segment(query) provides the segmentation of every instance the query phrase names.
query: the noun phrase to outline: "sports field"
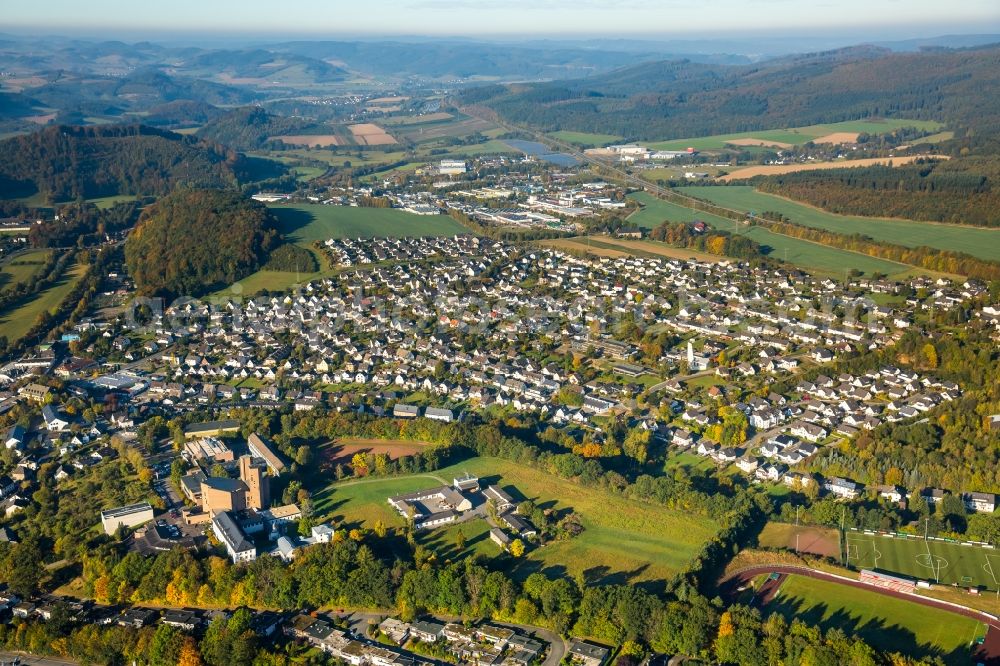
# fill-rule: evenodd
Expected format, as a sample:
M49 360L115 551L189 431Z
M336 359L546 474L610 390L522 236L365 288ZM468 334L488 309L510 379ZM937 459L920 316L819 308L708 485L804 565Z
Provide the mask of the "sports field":
M844 234L865 234L873 239L911 247L926 246L966 253L983 259L1000 261L1000 229L960 226L907 220L839 215L780 197L756 191L752 186L737 186L715 187L692 186L677 188L680 193L710 201L724 207L742 211L752 211L758 214L767 211L782 213L793 223Z
M877 569L944 585L956 585L966 587L978 587L996 591L1000 585L1000 552L978 546L932 540L925 540L921 537L893 537L849 531L846 535L847 563L858 569Z
M855 134L859 133L882 134L904 127L913 127L930 132L938 130L942 124L932 121L896 119L860 120L792 128L754 131L645 143L648 147L658 150L683 150L690 147L700 150L718 150L726 147L727 142L754 139L767 143L799 145L835 134Z
M840 560L841 556L840 537L839 531L832 528L802 525L798 526L788 523L768 522L765 526L758 538L759 545L764 548L775 548L791 550L796 550L800 553L808 553Z
M370 208L313 204L296 204L292 205L277 205L269 207L278 219L279 230L291 241L300 244L307 244L332 238L433 236L445 236L470 232L446 215L420 216L398 209Z
M777 596L766 604L765 611L778 611L788 619L798 618L810 625L818 625L826 629L839 628L849 635L856 634L877 649L889 652L900 652L915 657L938 657L948 664L969 664L970 645L985 632L985 625L973 619L869 591L826 581L791 575L783 582Z
M423 475L338 482L314 490L315 515L351 525L361 523L370 527L376 519L391 527L403 527L403 519L388 505L387 498L392 495L450 482L456 475L466 472L479 475L483 483L497 483L516 498L530 498L543 508L571 509L579 515L584 531L575 538L550 543L527 554L524 569L550 568L570 574L585 572L590 580L644 581L668 579L687 564L700 547L716 533L718 526L707 518L627 499L601 490L587 488L544 472L501 459L473 458L460 464Z
M881 272L891 276L909 271L912 267L870 256L829 247L821 244L777 234L761 227L746 228L732 220L664 201L644 192L627 195L645 206L627 218L643 228L652 229L666 220L673 222L689 222L700 219L715 228L732 233L739 233L748 237L770 250L770 256L793 264L812 272L843 278L845 271L855 268L869 275L875 272Z

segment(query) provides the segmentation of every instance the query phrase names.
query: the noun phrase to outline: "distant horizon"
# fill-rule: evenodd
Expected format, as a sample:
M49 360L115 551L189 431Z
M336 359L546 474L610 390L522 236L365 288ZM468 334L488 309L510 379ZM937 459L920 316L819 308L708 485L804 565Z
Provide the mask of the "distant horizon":
M450 43L479 42L542 47L546 43L605 51L621 50L684 51L710 53L745 54L757 52L771 55L842 48L862 45L970 39L981 45L1000 43L1000 24L993 29L946 30L944 25L933 29L907 31L897 26L891 34L873 30L847 33L815 32L796 30L719 31L698 33L606 33L592 34L540 33L514 35L505 33L485 34L442 34L343 32L319 34L294 32L268 33L204 30L175 31L171 30L128 29L105 30L97 34L86 28L60 29L26 26L0 26L0 38L31 39L62 39L71 41L140 43L149 42L165 46L240 47L296 42L375 42L386 41L422 43L444 41ZM781 44L761 41L781 39Z
M659 41L724 38L735 36L814 36L851 43L916 39L948 35L1000 33L1000 8L995 0L967 0L944 7L935 0L840 0L836 3L793 3L786 0L706 0L697 5L679 0L620 0L613 4L597 0L509 0L501 4L486 0L370 0L365 7L342 11L344 3L319 0L294 0L279 6L257 0L175 0L167 4L139 4L117 0L93 0L85 5L71 0L50 0L45 3L8 5L0 32L96 39L119 38L130 35L138 39L245 39L286 41L290 39L413 39L430 38L507 40L617 38Z

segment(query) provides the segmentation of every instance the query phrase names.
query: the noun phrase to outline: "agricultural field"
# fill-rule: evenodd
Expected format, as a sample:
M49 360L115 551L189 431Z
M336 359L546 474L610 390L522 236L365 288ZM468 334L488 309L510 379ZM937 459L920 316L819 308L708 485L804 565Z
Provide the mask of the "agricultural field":
M383 125L400 126L415 125L419 124L441 122L453 119L452 114L447 112L436 112L420 115L396 116L382 119Z
M56 283L15 308L0 313L0 334L12 342L20 339L35 325L37 317L44 311L53 312L62 302L84 275L86 267L78 263L69 267Z
M877 649L892 652L900 651L915 657L938 657L948 664L969 664L971 643L984 634L985 626L976 620L942 610L919 606L905 600L835 583L792 575L783 582L776 597L767 603L764 613L779 612L789 620L798 618L810 625L818 625L826 629L839 628L849 635L856 634Z
M444 120L425 120L425 122L407 124L393 129L407 139L416 143L422 143L445 138L460 138L494 129L496 126L491 122L477 118L461 116L462 117L450 117Z
M574 539L553 542L530 551L516 569L518 576L542 568L571 575L584 574L591 580L633 582L666 580L686 565L702 544L714 535L718 527L709 519L627 499L596 489L584 488L570 481L506 460L491 458L474 458L433 473L392 478L376 478L331 483L313 493L316 516L351 525L364 524L370 527L376 519L391 527L403 527L403 520L386 501L389 496L451 481L454 476L466 472L479 475L484 483L496 483L516 496L531 499L543 508L571 509L579 515L585 531ZM471 522L465 534L471 543L474 528ZM452 539L444 533L440 538L442 542L453 543ZM434 539L438 536L432 532L421 537Z
M692 259L705 262L716 263L727 259L716 255L684 248L678 248L659 241L618 238L601 235L593 236L555 239L539 241L538 245L570 251L585 252L591 255L609 257L636 256L650 258L661 257L684 260Z
M955 585L966 587L976 586L995 591L1000 587L1000 552L973 545L964 545L954 542L925 540L921 537L892 537L853 531L846 534L847 563L857 569L872 568L944 585Z
M278 228L287 240L312 251L321 269L316 272L305 272L260 270L229 287L218 291L213 296L222 298L251 296L262 291L279 291L330 275L338 270L326 268L324 259L312 248L313 242L342 237L367 237L442 236L469 233L468 229L446 216L420 216L397 209L387 209L309 204L279 205L270 206L278 220Z
M0 289L32 280L42 268L51 254L51 250L39 249L34 249L8 256L0 265Z
M755 165L738 168L733 171L719 177L718 179L725 182L752 178L758 176L778 175L790 173L809 171L864 167L878 165L900 166L924 159L949 159L949 156L921 154L904 156L850 160L841 160L822 162L764 165Z
M757 140L753 142L740 141L749 144L757 143L799 145L835 134L846 134L855 135L859 133L882 134L904 127L915 127L923 131L934 132L941 128L941 124L933 121L928 121L897 119L850 121L793 128L754 131L656 142L643 142L649 147L656 150L683 150L689 147L704 151L724 149L731 142L749 139Z
M600 147L617 142L622 140L622 137L615 135L560 130L548 134L554 139L586 148Z
M321 134L310 135L281 135L268 137L272 141L281 141L287 145L316 147L337 146L344 145L343 138L335 134L319 135Z
M877 240L913 247L926 246L966 253L983 259L1000 261L1000 229L965 226L907 220L840 215L780 197L756 191L750 186L702 187L695 186L676 188L680 193L710 201L724 207L741 211L753 211L759 214L766 211L774 211L786 216L793 223L848 235L863 234Z
M271 205L271 210L277 218L279 231L291 241L307 247L316 241L323 241L332 238L431 236L444 236L466 233L470 231L447 216L421 216L398 209L337 206L315 204Z
M398 142L381 127L375 124L369 123L364 123L348 126L356 143L360 145L375 146L396 144Z
M323 464L332 466L341 463L347 464L356 453L370 453L374 455L384 454L394 460L404 456L412 455L431 445L426 442L403 440L383 440L344 438L326 443L320 448L319 455Z
M891 276L901 274L914 269L906 265L832 247L775 233L761 227L745 227L732 220L664 201L643 192L628 195L633 199L643 204L644 208L632 214L628 219L644 229L652 229L666 220L673 222L689 222L700 220L713 227L721 230L744 235L761 244L772 257L788 262L816 274L843 278L846 271L853 268L868 274L879 272Z

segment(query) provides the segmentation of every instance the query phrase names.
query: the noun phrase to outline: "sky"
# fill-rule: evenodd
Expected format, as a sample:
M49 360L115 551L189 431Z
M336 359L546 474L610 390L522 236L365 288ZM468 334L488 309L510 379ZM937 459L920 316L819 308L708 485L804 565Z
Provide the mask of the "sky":
M761 32L803 31L849 33L856 30L866 40L883 33L887 39L947 34L1000 32L1000 0L750 0L364 0L143 0L44 0L36 2L0 0L0 31L121 35L130 31L150 35L161 33L224 33L285 36L397 35L506 36L611 35L702 36L738 31Z

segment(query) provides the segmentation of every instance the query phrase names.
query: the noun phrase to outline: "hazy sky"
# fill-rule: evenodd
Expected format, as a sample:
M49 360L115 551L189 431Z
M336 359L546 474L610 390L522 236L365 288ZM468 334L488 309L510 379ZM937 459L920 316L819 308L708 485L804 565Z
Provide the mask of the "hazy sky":
M1000 0L726 0L227 0L0 0L0 30L44 29L94 33L132 29L148 32L193 31L332 35L345 34L441 34L456 35L623 34L634 33L666 35L721 33L737 30L764 31L802 29L812 32L858 29L867 36L883 28L889 37L915 30L927 35L954 32L1000 32Z

